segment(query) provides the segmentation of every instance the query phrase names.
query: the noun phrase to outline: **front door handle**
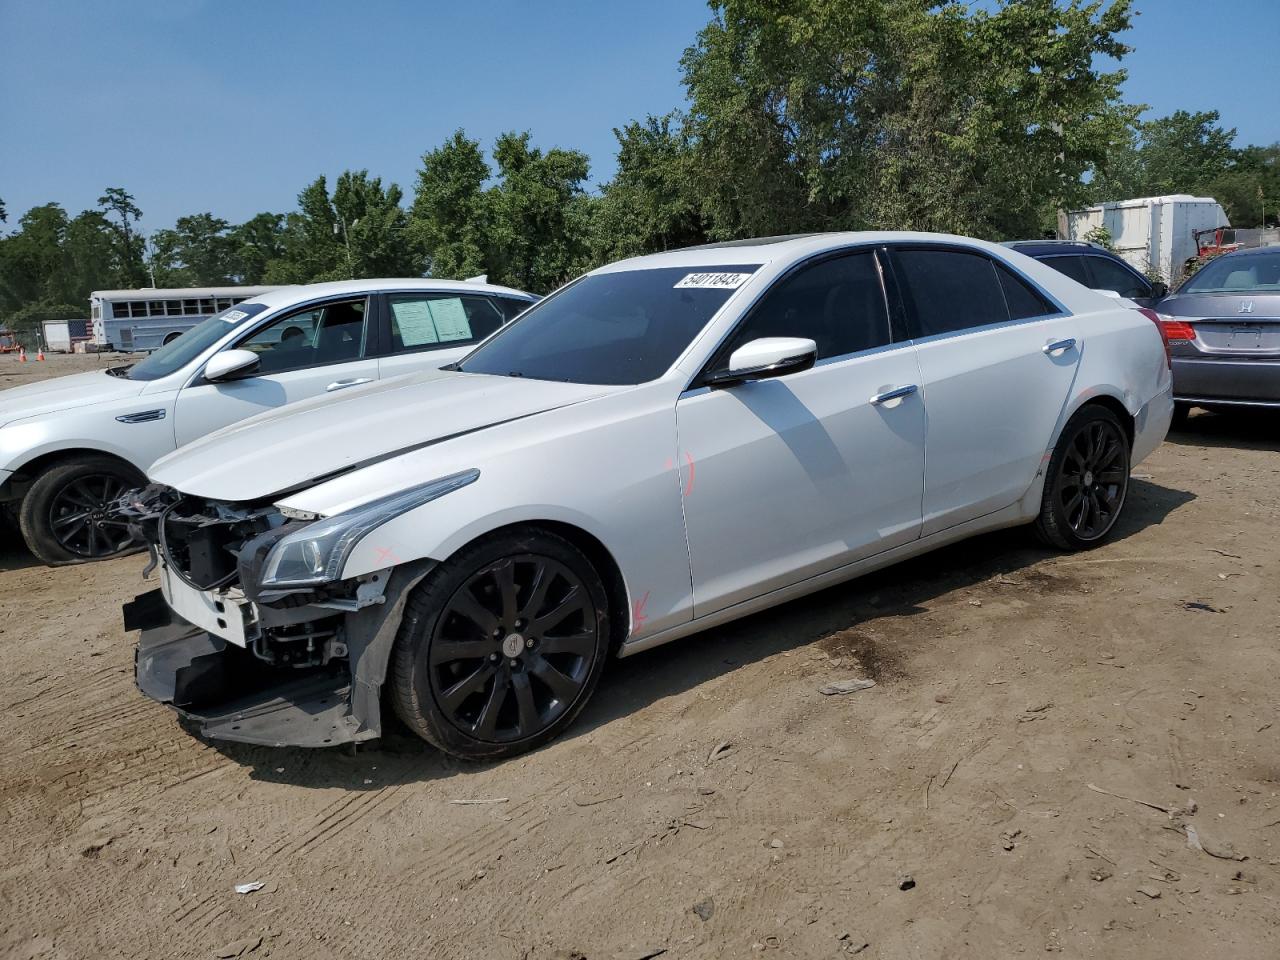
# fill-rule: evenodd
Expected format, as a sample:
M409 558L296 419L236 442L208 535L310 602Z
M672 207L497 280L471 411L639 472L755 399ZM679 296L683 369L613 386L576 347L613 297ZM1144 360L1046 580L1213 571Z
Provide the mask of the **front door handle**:
M870 398L870 404L879 405L898 399L909 396L917 392L919 386L913 384L903 386L886 391L875 395Z
M353 386L369 383L373 381L373 378L363 377L365 378L352 378L339 380L329 383L326 387L326 392L332 392Z
M1046 344L1042 349L1045 354L1051 356L1062 353L1075 347L1076 343L1075 338L1067 338L1055 341Z

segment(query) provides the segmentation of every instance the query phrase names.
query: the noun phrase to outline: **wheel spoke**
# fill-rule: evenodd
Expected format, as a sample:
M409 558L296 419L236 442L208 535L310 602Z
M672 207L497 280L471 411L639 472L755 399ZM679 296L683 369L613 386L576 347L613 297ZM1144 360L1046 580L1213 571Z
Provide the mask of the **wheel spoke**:
M501 602L501 619L504 626L510 629L518 615L517 604L517 590L515 578L515 564L513 560L506 559L493 569L493 576L498 588Z
M530 672L549 688L556 699L567 705L572 700L578 689L578 684L571 678L558 669L542 656L533 659L530 665Z
M499 628L499 621L497 615L485 608L468 587L463 587L455 595L450 602L448 610L473 623L487 636L492 636Z
M470 674L442 692L441 697L441 702L446 712L453 714L469 696L483 688L484 684L496 673L496 666L487 661Z
M491 738L496 730L498 718L509 691L511 683L510 674L504 670L495 674L489 695L475 723L474 731L477 736L486 739Z
M518 710L518 733L522 735L533 733L538 727L538 714L531 685L528 675L523 672L517 672L512 675L511 680Z
M83 524L84 520L90 514L87 510L74 513L66 514L53 520L52 524L55 529L74 523Z
M596 634L594 630L586 630L559 636L544 636L540 642L538 649L544 655L568 653L583 656L589 656L594 649Z
M430 662L433 666L458 661L485 659L499 648L497 642L491 638L472 640L456 640L437 638L432 642L430 650Z
M573 613L585 609L587 602L585 595L579 586L575 584L556 605L547 612L533 621L531 629L535 635L544 635L548 631L553 629Z
M519 617L527 622L531 622L538 616L546 599L547 592L555 575L546 563L539 562L536 567L527 600L521 607L519 611Z
M87 494L81 489L81 485L77 483L64 488L58 496L58 500L68 501L77 506L89 509L93 509L98 505L97 501Z

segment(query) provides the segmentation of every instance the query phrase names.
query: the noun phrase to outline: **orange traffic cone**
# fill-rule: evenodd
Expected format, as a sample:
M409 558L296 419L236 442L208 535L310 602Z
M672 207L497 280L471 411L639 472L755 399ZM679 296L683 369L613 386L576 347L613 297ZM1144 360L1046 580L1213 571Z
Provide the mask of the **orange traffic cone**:
M25 348L19 347L19 362L26 362L27 360Z
M44 361L45 359L42 347L38 349L36 360L39 361Z

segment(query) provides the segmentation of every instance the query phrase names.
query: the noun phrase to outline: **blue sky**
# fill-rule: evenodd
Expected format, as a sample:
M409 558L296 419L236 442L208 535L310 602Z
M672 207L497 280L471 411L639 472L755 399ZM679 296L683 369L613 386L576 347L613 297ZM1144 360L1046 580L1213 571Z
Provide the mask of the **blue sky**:
M235 222L262 210L292 209L298 190L317 175L364 168L411 191L419 156L461 126L487 147L503 129L530 129L537 145L575 147L590 154L594 183L609 179L614 166L612 127L683 104L678 58L710 15L702 0L489 0L469 3L303 0L0 0L0 191L13 221L31 205L57 200L74 213L93 204L104 186L123 186L137 197L147 230L167 226L179 215L208 210ZM1280 0L1136 0L1142 14L1125 40L1138 49L1127 61L1129 101L1151 104L1155 116L1177 109L1218 109L1243 143L1280 141L1280 92L1274 61L1280 40Z

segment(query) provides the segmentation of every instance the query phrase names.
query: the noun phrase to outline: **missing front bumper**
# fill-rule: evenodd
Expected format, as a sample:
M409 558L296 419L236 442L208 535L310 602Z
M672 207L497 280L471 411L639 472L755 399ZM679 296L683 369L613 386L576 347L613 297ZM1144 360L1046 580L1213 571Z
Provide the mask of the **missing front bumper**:
M352 678L344 663L303 671L273 668L262 663L250 653L183 620L170 611L157 590L124 605L125 629L141 629L135 659L137 685L143 694L174 709L197 734L207 738L273 746L326 747L374 739L382 733L374 699L375 716L371 720L357 716L352 704Z

